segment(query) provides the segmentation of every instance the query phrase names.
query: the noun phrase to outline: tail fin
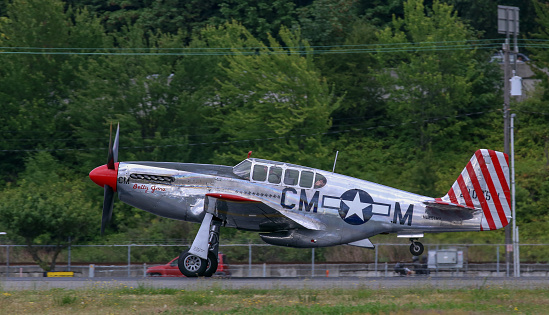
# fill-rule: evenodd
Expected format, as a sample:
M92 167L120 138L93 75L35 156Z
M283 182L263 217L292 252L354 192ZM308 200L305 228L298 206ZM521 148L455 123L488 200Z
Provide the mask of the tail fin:
M491 150L481 149L476 152L446 195L438 200L472 208L481 209L484 215L480 227L481 230L493 230L505 227L509 222L511 218L510 199L508 155L504 153Z

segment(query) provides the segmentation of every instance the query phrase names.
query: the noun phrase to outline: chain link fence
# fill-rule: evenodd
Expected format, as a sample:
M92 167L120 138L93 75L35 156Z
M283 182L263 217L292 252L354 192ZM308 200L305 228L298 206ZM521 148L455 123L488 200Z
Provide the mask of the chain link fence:
M370 250L348 246L339 246L329 251L324 248L308 249L298 249L273 246L266 244L220 244L220 251L226 254L229 260L232 277L342 277L347 276L370 277L389 277L409 275L420 276L463 276L506 277L513 276L513 263L506 261L507 246L503 244L485 244L481 245L461 244L425 244L425 253L415 260L408 250L409 244L376 244L375 250ZM165 264L190 245L176 244L116 244L114 245L74 245L63 248L57 259L55 271L72 271L75 277L145 277L147 268L154 265ZM34 262L25 245L0 245L0 275L12 277L43 277L43 270ZM544 277L549 276L549 262L542 259L549 254L549 244L521 244L519 248L521 253L520 276L525 277L533 276ZM54 251L54 246L36 246L42 256Z

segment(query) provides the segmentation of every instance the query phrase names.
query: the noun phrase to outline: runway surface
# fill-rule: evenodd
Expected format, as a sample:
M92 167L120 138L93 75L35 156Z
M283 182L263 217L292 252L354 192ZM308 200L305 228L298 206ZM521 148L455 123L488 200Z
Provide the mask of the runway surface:
M56 288L73 289L93 289L97 288L112 289L129 287L136 288L140 287L153 288L174 288L184 290L227 289L332 289L336 288L353 289L382 289L415 288L459 289L478 288L537 289L549 289L549 279L538 277L506 278L424 277L393 277L385 278L343 277L337 278L332 278L199 278L0 278L0 291L25 290L47 290Z

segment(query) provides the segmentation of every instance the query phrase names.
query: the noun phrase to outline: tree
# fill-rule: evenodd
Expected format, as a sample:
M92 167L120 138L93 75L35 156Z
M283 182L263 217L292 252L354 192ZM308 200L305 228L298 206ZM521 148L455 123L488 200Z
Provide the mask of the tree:
M222 0L219 4L219 13L208 21L216 26L220 26L235 21L240 23L256 38L264 43L269 43L269 35L275 36L280 31L282 26L288 28L292 26L296 21L294 1L288 0Z
M431 195L446 193L435 189L438 176L431 168L437 163L435 157L441 152L463 148L469 153L471 144L466 140L473 124L474 112L485 112L496 107L499 97L492 87L499 85L495 79L489 81L484 71L490 66L488 62L475 59L475 51L469 39L473 39L473 33L457 16L452 7L438 1L433 1L432 10L425 7L422 0L410 0L404 3L404 18L395 18L391 25L378 33L380 49L376 59L385 70L375 77L384 85L387 98L387 111L390 121L400 127L394 129L395 140L391 145L399 149L402 160L415 161L408 174L414 178L422 178L423 181L414 180L412 190ZM398 53L392 52L389 45L402 45ZM491 86L483 89L478 86L489 82ZM474 96L473 90L480 92ZM463 138L465 141L454 141Z
M70 53L68 48L89 48L102 47L105 39L102 28L97 20L92 17L84 10L80 11L64 10L63 2L56 0L39 1L35 0L24 1L16 0L8 4L7 18L0 18L0 42L5 52L12 50L13 54L1 54L0 59L0 100L0 109L2 113L0 117L0 156L1 180L14 180L18 171L22 170L26 150L46 149L54 151L67 149L71 144L72 132L66 116L67 99L74 89L79 88L82 81L78 79L78 72L86 70L84 63L89 59L78 54L81 50L76 53Z
M269 47L265 46L242 26L234 22L215 29L209 29L204 36L217 41L217 47L232 47L232 54L227 56L228 64L224 69L225 76L218 79L219 85L218 95L212 95L212 102L215 112L209 120L220 128L220 140L233 142L218 151L226 156L227 161L235 162L245 157L246 148L253 148L264 157L280 160L287 160L308 165L319 165L319 159L331 150L322 141L324 133L328 131L331 123L330 115L339 105L340 99L335 97L332 90L313 64L312 52L307 43L301 40L299 32L293 33L283 27L278 35L282 40L281 44L269 35ZM249 139L259 139L250 144Z
M27 161L25 171L20 180L14 185L8 185L2 192L0 196L0 224L5 227L11 237L20 237L27 245L26 249L31 255L34 261L45 271L55 270L56 260L61 250L69 244L69 236L73 242L88 238L97 232L97 227L100 221L100 205L89 201L87 196L84 192L84 182L65 169L48 152L39 152ZM42 249L39 245L53 245L53 248ZM97 222L97 224L90 224L90 222ZM47 257L49 252L51 256Z
M548 217L547 212L549 204L549 107L547 102L549 98L549 78L545 70L549 64L549 54L546 49L535 47L538 45L533 45L530 66L535 71L539 82L536 86L535 91L524 101L511 104L517 116L515 120L515 139L517 183L517 219L521 222L528 223L537 228L542 229ZM532 33L532 38L536 40L535 44L539 44L539 40L549 40L549 6L546 2L534 1L537 16L536 21L540 27ZM534 233L523 229L520 234L527 233L529 237L535 238Z
M189 127L195 122L191 119L186 119L194 112L187 104L189 91L181 89L180 82L184 81L185 72L176 71L181 57L163 53L162 49L176 48L182 42L179 36L148 32L147 36L142 29L135 27L112 35L119 48L118 52L89 62L89 71L80 73L80 78L86 85L75 91L69 102L68 109L79 143L85 150L79 154L80 159L87 161L82 164L83 169L89 169L105 159L109 134L109 124L119 122L121 127L121 146L120 155L122 160L164 160L183 161L187 159L189 153L187 149ZM136 53L131 56L125 56L123 48ZM103 151L92 148L105 147Z
M297 9L296 11L298 16L299 26L301 29L303 38L308 40L313 45L330 45L341 44L354 23L360 18L357 10L361 1L353 0L316 0L309 5Z
M331 85L335 86L335 95L342 98L341 105L332 113L333 123L332 130L342 132L352 129L354 135L359 137L370 136L377 131L368 128L374 126L386 117L386 108L383 96L384 92L375 76L378 66L375 56L371 53L366 52L358 53L350 53L348 49L373 48L377 40L375 33L376 29L362 20L358 20L350 26L342 46L333 48L325 53L317 55L315 63Z

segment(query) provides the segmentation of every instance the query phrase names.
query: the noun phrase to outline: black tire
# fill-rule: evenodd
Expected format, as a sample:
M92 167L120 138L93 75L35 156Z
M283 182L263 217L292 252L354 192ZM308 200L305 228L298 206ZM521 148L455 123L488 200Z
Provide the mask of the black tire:
M207 267L207 260L199 257L193 254L188 253L188 249L180 254L178 261L178 267L182 274L188 277L194 277L203 276L205 271Z
M418 242L413 242L410 246L410 251L412 255L417 256L421 255L424 251L424 247L422 243Z
M204 273L204 277L210 277L216 272L218 265L218 259L216 255L212 252L210 251L209 250L208 255L207 267Z

